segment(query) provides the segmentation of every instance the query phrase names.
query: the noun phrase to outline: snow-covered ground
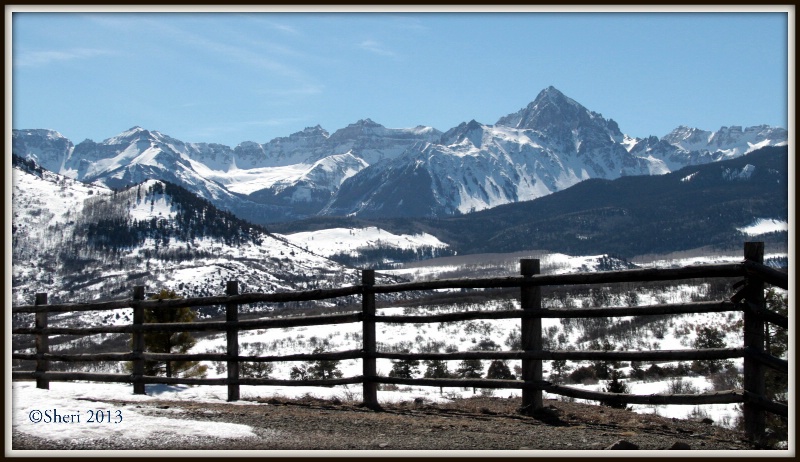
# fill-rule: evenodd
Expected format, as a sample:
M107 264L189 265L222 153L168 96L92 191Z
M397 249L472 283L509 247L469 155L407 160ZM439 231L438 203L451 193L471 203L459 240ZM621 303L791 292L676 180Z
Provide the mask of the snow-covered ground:
M390 247L400 249L415 249L421 247L445 248L449 246L430 234L422 233L413 235L401 234L394 234L376 227L368 227L366 228L337 228L308 232L302 232L290 234L284 236L289 242L314 253L327 257L337 254L346 253L356 255L359 249L364 249L378 247Z
M179 386L147 385L148 396L133 395L130 384L111 384L51 382L49 391L37 390L32 382L15 382L10 390L13 407L6 406L15 430L49 438L105 437L126 434L125 428L156 428L188 436L242 437L252 435L252 429L246 426L229 424L204 424L147 415L148 403L154 400L190 400L194 402L225 402L228 394L226 386ZM479 320L450 323L378 324L379 351L469 351L485 340L492 340L503 350L519 331L519 320ZM327 351L355 350L361 346L360 323L290 328L262 329L240 332L239 341L241 355L284 355L310 351L319 345ZM650 325L643 327L641 337L623 340L611 339L615 346L630 350L675 350L691 348L698 328L704 326L726 327L735 324L742 317L737 313L710 313L676 316L658 326ZM444 388L417 386L398 386L380 390L377 398L383 403L423 399L429 402L441 402L481 395L504 397L521 395L521 390L503 389ZM361 401L361 385L330 387L241 386L242 402L254 397L273 397L294 398L309 395L317 397ZM731 426L739 414L736 404L720 405L631 405L632 411L677 418L711 417L717 425ZM418 314L464 310L486 310L520 308L518 300L510 299L470 304L430 306L420 308L396 307L379 309L380 315ZM707 285L692 286L683 284L663 290L650 289L638 291L638 303L642 305L685 302L704 294ZM589 349L580 327L567 328L560 319L543 319L543 329L552 340L559 338L579 349ZM555 254L543 259L543 266L558 272L573 272L596 264L597 257L573 257ZM56 409L61 415L80 413L81 425L57 425L30 421L38 416L35 412ZM632 394L646 395L666 392L670 380L638 381L625 378ZM189 353L224 352L225 334L201 337ZM344 377L362 375L361 360L344 360L338 365ZM700 392L712 390L714 386L705 377L687 376L680 379ZM121 413L122 421L116 424L86 422L89 411L102 410L105 416L117 420L117 410ZM406 273L403 269L392 272L418 279L427 279L442 268L429 266ZM288 379L294 362L277 362L269 375L273 378ZM725 341L730 348L742 344L741 329L725 329ZM222 364L208 361L207 378L226 377ZM141 402L141 408L103 404L104 400L121 399ZM387 375L392 367L392 360L378 359L377 368L379 375ZM601 391L608 385L602 380L593 384L566 384L575 387ZM590 302L585 296L570 294L571 303L578 307ZM448 361L448 369L454 373L460 361ZM544 361L545 378L549 377L551 364ZM426 366L422 363L415 377L422 377ZM670 260L655 264L669 267L676 262ZM520 361L509 361L512 373ZM544 301L554 306L561 302L554 299ZM572 369L587 364L570 362ZM484 374L491 361L483 361ZM560 399L556 395L545 394L545 398ZM734 364L741 370L741 360ZM709 262L693 260L692 264Z
M762 219L757 220L750 225L742 228L738 228L739 231L750 236L754 236L761 235L773 232L788 231L788 222L783 220L771 219Z
M133 395L132 385L82 382L51 382L49 390L36 389L35 382L13 382L11 390L12 407L7 407L6 421L11 421L13 430L42 438L55 440L97 438L128 438L135 433L137 439L146 440L156 433L168 433L175 436L228 438L241 438L255 436L252 428L246 425L218 422L204 422L181 419L179 414L172 418L148 415L156 406L155 401L190 401L194 403L227 403L227 386L146 385L147 395ZM361 387L357 385L329 387L268 387L242 386L240 390L241 401L228 404L246 404L254 398L267 396L289 398L296 398L308 395L322 398L361 399ZM380 403L407 401L420 397L429 402L444 402L457 395L465 398L475 395L471 389L445 389L442 395L436 387L401 387L396 391L378 391ZM683 418L692 414L693 406L646 406L634 405L634 411L642 413L655 413L661 416ZM732 418L736 415L735 405L696 406L717 422ZM662 393L665 387L663 383L631 383L632 393L641 394ZM495 396L520 396L520 390L497 390ZM112 403L117 400L134 401L135 406ZM693 378L691 383L703 386L703 378ZM544 398L553 399L557 397L546 393ZM486 392L479 389L477 395Z
M147 440L158 434L168 433L174 435L201 437L236 438L255 436L250 426L220 422L203 422L147 415L147 410L155 406L147 404L160 399L200 402L219 400L225 401L224 391L220 395L220 387L200 387L147 385L147 395L133 395L131 386L122 384L75 382L51 382L49 390L36 389L35 382L13 382L12 393L13 402L12 425L14 430L41 438L56 440L112 437L130 439L130 435L136 435L136 439ZM123 406L107 402L120 399L139 402L142 406Z
M147 403L153 400L189 400L195 402L226 402L227 388L223 386L181 386L147 385L148 396L134 395L130 384L73 383L51 382L49 391L35 389L34 382L15 382L12 387L13 415L12 423L15 430L49 438L78 438L84 436L101 437L127 434L126 428L166 430L188 436L209 435L232 438L251 435L251 429L245 426L229 424L203 424L147 415ZM469 321L445 324L378 324L379 350L390 351L406 348L416 351L426 347L441 350L453 347L464 352L483 340L490 339L501 345L519 328L519 320L494 320L490 321ZM350 324L248 331L240 333L239 343L242 355L257 354L281 355L311 350L315 346L322 346L329 351L357 348L360 343L360 323ZM392 390L379 390L378 399L382 403L423 399L429 402L440 402L482 395L507 397L521 395L521 390L497 390L465 388L445 388L417 386L400 386ZM241 386L241 398L270 397L294 398L309 395L317 397L361 400L361 385L331 387ZM695 331L688 327L729 322L724 312L710 315L689 315L678 318L663 334L657 345L650 343L643 349L688 349ZM736 417L736 405L674 406L633 405L633 411L641 413L656 413L662 416L680 418L708 416L719 424L731 424ZM31 421L40 417L46 420L46 414L40 416L34 412L56 409L60 415L80 413L80 425L59 425ZM668 381L643 382L626 380L633 394L665 393ZM225 344L224 333L200 340L190 351L194 353L217 351ZM362 374L361 360L345 360L339 364L345 378ZM292 362L275 363L270 377L288 379ZM115 424L86 422L89 411L102 410L106 419L122 420ZM684 381L689 382L700 391L705 391L712 386L704 377L684 377ZM142 408L116 406L102 403L112 399L142 401ZM554 328L558 334L565 333L558 319L544 319L542 329ZM207 361L209 378L226 377L226 371ZM387 375L392 366L392 360L378 359L378 374ZM497 301L487 309L498 309L518 305L514 300ZM727 334L726 340L732 345L741 344L740 334L734 331ZM602 380L592 385L569 385L599 391L607 385ZM692 288L684 287L675 292L674 298L691 297ZM379 315L403 314L404 308L379 309ZM575 329L566 336L571 344L578 345L579 329ZM449 361L449 371L455 371L460 361ZM549 362L544 362L545 376L549 376ZM421 363L418 377L422 376L425 367ZM512 371L519 361L509 361ZM545 394L545 398L559 399L556 395ZM641 297L644 304L651 300L647 297ZM484 361L484 373L490 362ZM488 308L475 306L468 309Z

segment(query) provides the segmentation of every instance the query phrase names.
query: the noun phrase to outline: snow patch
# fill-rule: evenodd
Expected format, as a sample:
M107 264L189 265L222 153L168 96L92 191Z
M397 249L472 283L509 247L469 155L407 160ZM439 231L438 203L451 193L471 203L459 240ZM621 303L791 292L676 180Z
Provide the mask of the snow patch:
M432 235L425 233L410 235L405 234L397 235L376 227L369 227L365 228L337 228L308 232L295 233L284 236L288 241L300 247L305 248L314 253L327 257L341 253L357 254L359 249L382 246L403 249L412 249L424 247L447 248L447 244L442 242Z
M750 236L756 236L774 232L788 231L788 224L785 220L759 218L750 225L736 229L739 231Z
M191 398L192 389L182 386L146 385L149 395L132 395L132 387L128 385L104 383L52 382L49 390L36 389L35 382L13 382L12 389L13 412L12 423L14 430L33 436L49 440L120 438L147 441L164 434L175 436L229 439L255 437L252 427L245 425L213 421L207 422L158 416L151 413L168 414L147 402L163 399L169 395L178 396L182 399ZM119 399L140 401L142 406L125 406L115 403L105 402ZM212 390L204 390L200 396L207 397Z
M680 180L682 182L688 182L692 180L699 172L695 172L685 177Z
M740 180L746 180L750 179L755 171L756 167L750 164L746 164L741 170L732 169L728 168L724 168L722 175L724 179L729 181Z

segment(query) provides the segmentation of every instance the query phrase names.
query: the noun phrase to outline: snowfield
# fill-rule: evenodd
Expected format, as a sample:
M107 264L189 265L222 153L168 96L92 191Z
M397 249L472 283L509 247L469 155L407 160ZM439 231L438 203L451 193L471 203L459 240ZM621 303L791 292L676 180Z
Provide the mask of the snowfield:
M141 440L145 441L161 434L168 434L195 437L240 438L255 436L250 426L221 422L208 423L177 418L169 418L147 415L146 411L154 406L150 402L161 399L196 400L214 400L216 389L204 390L180 386L147 385L148 395L133 395L131 387L120 384L103 384L72 382L55 382L50 384L50 390L37 389L34 382L14 382L12 392L14 397L13 404L12 425L14 430L47 439L85 439L109 437ZM141 402L141 406L122 406L102 402L120 399Z
M762 218L757 220L750 225L742 228L736 228L741 232L749 236L756 236L774 232L784 232L788 231L788 222L783 220Z
M389 247L401 249L413 249L426 246L437 248L445 248L449 246L430 234L424 233L414 235L394 234L376 227L369 227L365 228L337 228L308 232L300 232L282 236L296 246L306 249L316 254L328 257L336 254L347 253L354 256L358 254L358 250L376 247Z

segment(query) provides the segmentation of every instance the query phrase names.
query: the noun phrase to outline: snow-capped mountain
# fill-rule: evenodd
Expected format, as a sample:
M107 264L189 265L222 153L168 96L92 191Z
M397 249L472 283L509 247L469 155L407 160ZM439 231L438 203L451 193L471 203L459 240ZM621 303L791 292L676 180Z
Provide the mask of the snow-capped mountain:
M15 304L31 304L35 293L47 292L51 302L127 297L134 285L145 285L148 291L169 289L185 296L223 295L227 280L238 280L243 291L273 292L340 286L359 283L359 271L345 267L218 209L180 186L158 180L149 180L127 189L115 191L101 185L84 183L42 169L32 161L15 157L12 172L13 193L12 250L12 296Z
M742 132L725 128L719 132L707 132L706 143L691 145L675 132L666 140L637 140L625 136L614 121L588 110L551 86L542 92L534 102L517 112L502 118L494 125L483 125L473 120L443 133L440 142L416 146L388 163L368 168L344 183L337 195L323 213L333 215L354 215L366 217L391 216L442 216L481 210L504 204L531 200L562 190L589 178L615 179L624 176L668 173L676 168L739 156L765 145L786 142L786 131L781 129L755 128ZM660 149L647 149L648 142Z
M12 143L12 149L14 153L21 153L18 155L32 160L44 168L52 172L59 172L63 171L64 163L73 151L74 147L72 142L56 131L43 129L34 129L30 130L13 130Z
M664 174L686 166L734 158L764 146L787 144L787 130L773 127L723 127L715 133L681 126L664 137L634 138L623 133L614 121L587 109L553 87L548 87L525 107L488 125L473 120L443 132L430 127L391 129L366 118L330 134L318 126L262 144L247 141L233 148L217 144L183 142L158 132L136 127L99 143L87 140L75 145L56 132L47 130L13 130L13 153L34 160L47 169L84 182L98 182L115 189L155 178L178 184L242 218L262 224L319 215L394 216L443 216L464 213L545 196L590 178L616 179L622 176Z
M744 129L740 126L723 127L715 132L680 126L659 140L654 137L638 140L630 148L631 153L641 157L650 157L662 161L667 171L673 171L689 165L696 165L739 157L765 146L777 146L786 145L789 136L785 129L761 125Z

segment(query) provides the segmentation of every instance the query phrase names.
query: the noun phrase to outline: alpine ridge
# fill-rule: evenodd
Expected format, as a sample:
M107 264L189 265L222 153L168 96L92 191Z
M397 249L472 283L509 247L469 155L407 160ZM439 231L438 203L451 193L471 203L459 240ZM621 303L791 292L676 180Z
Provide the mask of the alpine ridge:
M431 127L388 128L367 118L330 133L318 125L265 143L246 141L232 148L221 144L186 142L137 126L100 142L85 140L76 145L54 130L35 129L13 130L13 154L36 161L43 168L86 183L95 183L118 189L155 179L177 184L217 206L253 223L266 224L317 216L398 217L440 217L456 215L539 198L591 178L614 179L626 176L665 174L685 167L741 157L760 147L786 145L789 133L784 128L764 126L747 127L729 126L712 132L682 125L663 137L634 138L623 133L615 121L588 109L550 85L529 104L489 125L472 120L443 132Z

